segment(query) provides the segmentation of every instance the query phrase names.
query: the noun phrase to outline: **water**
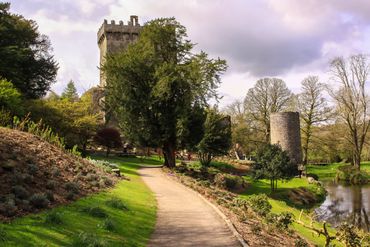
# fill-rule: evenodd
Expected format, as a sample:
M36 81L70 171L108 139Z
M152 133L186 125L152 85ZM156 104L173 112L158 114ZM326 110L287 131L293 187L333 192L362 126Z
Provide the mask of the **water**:
M329 183L324 185L328 193L327 197L320 207L314 210L317 216L316 220L328 222L334 226L339 226L342 222L346 221L364 229L364 230L369 231L370 225L369 221L370 217L370 185L359 186L340 184L333 183Z

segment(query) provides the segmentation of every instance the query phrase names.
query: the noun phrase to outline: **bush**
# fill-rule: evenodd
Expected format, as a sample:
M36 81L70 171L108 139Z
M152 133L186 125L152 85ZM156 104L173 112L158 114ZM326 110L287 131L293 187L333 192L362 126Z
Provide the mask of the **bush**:
M272 224L278 228L279 229L284 230L288 229L289 225L291 225L293 222L293 216L291 213L287 212L283 212L279 214L277 214L271 213L267 214L266 221L267 219L268 223Z
M14 200L9 198L7 198L7 200L2 203L0 203L0 214L9 217L11 217L15 215L18 208L15 204Z
M308 243L303 239L301 238L299 238L295 240L294 246L297 247L309 247Z
M112 219L108 218L104 220L102 224L102 228L109 231L114 231L116 228L115 224Z
M36 175L37 171L39 170L37 165L35 164L28 164L27 166L29 174L34 175Z
M71 182L69 182L65 184L65 189L70 192L74 192L72 193L77 194L79 193L79 185L77 183Z
M71 191L69 191L65 196L66 199L69 200L73 200L75 197L75 193Z
M31 205L32 205L37 208L46 208L48 206L49 202L46 195L41 193L37 193L37 194L32 195L29 200Z
M97 181L99 178L99 176L95 174L89 173L86 175L86 180L89 181Z
M47 214L46 215L45 219L45 223L50 224L55 224L59 225L63 223L63 221L60 213L56 212L57 211L53 211Z
M23 178L24 183L29 184L33 183L34 179L35 178L31 175L29 174L25 174L24 173Z
M50 202L54 202L55 200L54 195L52 191L48 190L45 194L47 198Z
M113 208L123 210L128 210L128 207L118 198L112 198L106 201L106 205Z
M106 218L108 216L106 212L101 208L96 206L91 206L93 207L88 207L83 209L82 211L90 215L91 216L99 218Z
M108 246L105 240L100 239L94 234L82 232L76 236L72 244L73 247L80 247L84 246L89 247L104 247Z
M336 175L336 180L338 181L342 180L348 182L355 185L366 184L368 181L366 174L364 174L364 171L360 171L355 168L354 166L350 165L346 165L338 168Z
M264 217L268 215L271 211L272 207L268 200L268 197L264 194L259 194L257 195L253 195L248 198L248 203L253 210L259 215Z
M55 168L52 168L51 174L55 177L58 177L60 175L60 171L57 167L53 167Z
M221 173L217 173L214 179L214 181L215 185L220 188L229 190L233 190L237 189L244 188L245 183L243 178L240 176L233 175Z
M94 141L98 144L106 147L107 148L106 155L107 157L109 155L111 147L112 148L118 148L122 147L122 143L119 131L117 129L113 128L105 128L98 130L94 138Z
M47 189L54 190L58 185L58 183L56 181L52 180L48 180L45 186Z
M17 198L22 199L27 199L29 197L29 193L23 186L17 185L12 187L12 191L15 195Z

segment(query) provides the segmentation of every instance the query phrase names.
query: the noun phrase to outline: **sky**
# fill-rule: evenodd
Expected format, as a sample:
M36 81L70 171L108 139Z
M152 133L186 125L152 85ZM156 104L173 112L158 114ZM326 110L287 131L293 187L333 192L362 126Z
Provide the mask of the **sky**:
M49 36L53 49L53 53L59 65L57 81L51 88L59 94L72 78L80 94L99 82L99 53L96 34L104 19L117 21L122 20L127 24L130 15L139 15L139 24L143 25L148 21L161 17L174 17L187 28L189 39L196 44L196 51L204 50L210 57L226 59L229 68L222 78L219 93L223 97L220 102L221 107L226 105L237 99L242 99L259 78L268 77L277 77L283 79L294 93L299 93L301 81L309 75L317 75L323 83L330 81L329 62L337 56L347 57L353 54L370 53L370 0L364 0L241 0L76 0L10 0L12 13L21 14L28 19L33 19L38 23L40 32Z

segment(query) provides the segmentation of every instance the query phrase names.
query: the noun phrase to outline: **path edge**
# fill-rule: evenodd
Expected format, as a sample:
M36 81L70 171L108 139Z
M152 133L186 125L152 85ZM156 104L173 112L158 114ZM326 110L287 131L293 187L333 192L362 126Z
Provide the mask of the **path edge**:
M185 188L191 192L196 194L199 197L215 211L221 218L226 224L229 229L239 242L242 247L250 247L240 234L232 223L220 209L206 198L198 192L194 190L180 182L174 179L167 173L161 169L161 171L165 176L166 178L176 182L180 184L185 187Z

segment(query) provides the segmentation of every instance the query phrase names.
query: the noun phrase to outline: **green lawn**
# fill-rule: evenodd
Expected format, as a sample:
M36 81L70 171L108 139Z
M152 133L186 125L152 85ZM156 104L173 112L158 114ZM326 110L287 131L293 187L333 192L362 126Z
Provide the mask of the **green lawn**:
M67 206L61 206L43 213L28 216L17 219L8 224L0 224L0 246L88 246L85 244L81 244L76 240L91 239L90 243L101 241L104 245L95 244L90 246L145 246L154 228L156 217L156 201L154 195L138 176L137 171L139 164L150 165L161 165L160 161L152 159L124 158L105 159L119 164L121 171L131 179L128 181L124 180L120 182L111 190L83 198ZM92 206L99 206L107 215L106 219L92 216L82 210ZM58 212L62 220L62 224L49 223L45 223L45 216L52 211ZM116 209L106 204L106 201L113 197L119 199L127 206L128 210L124 209ZM114 226L112 230L106 230L103 226L107 218Z
M325 166L310 165L307 167L307 171L310 175L310 173L318 175L320 181L329 181L335 179L337 168L346 164L340 163L333 163ZM370 162L366 161L361 163L361 170L367 172L368 175L370 180Z
M272 206L272 213L290 212L294 215L295 219L299 219L301 209L294 207L289 203L288 204L285 196L287 191L293 188L304 187L313 189L315 185L308 184L306 179L295 178L286 182L282 181L278 181L278 189L272 196L270 186L270 181L265 179L257 181L253 181L248 177L246 177L250 184L246 191L240 196L246 198L247 198L251 195L264 193L270 197L269 201ZM323 236L318 237L317 235L314 235L312 231L308 229L297 223L293 223L292 228L300 235L312 243L320 246L324 246L325 240ZM304 214L301 220L308 224L310 223L307 210L304 210ZM320 225L316 223L315 226L320 228ZM334 230L330 229L330 233L334 233ZM341 246L338 242L336 246Z

